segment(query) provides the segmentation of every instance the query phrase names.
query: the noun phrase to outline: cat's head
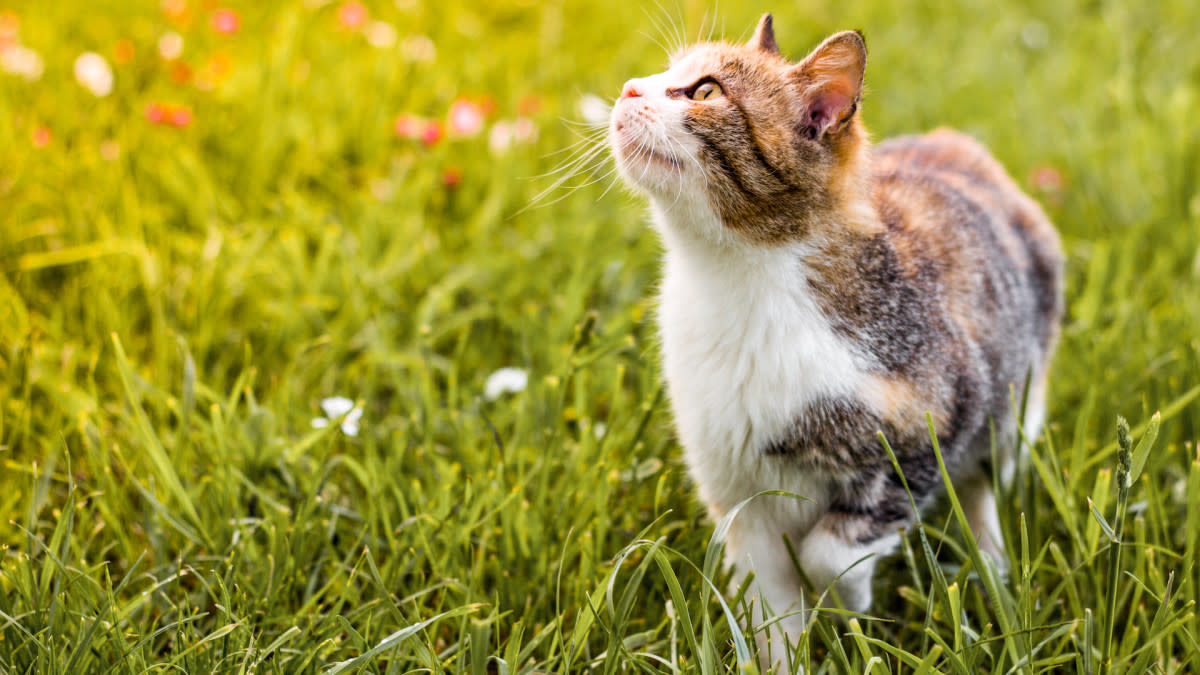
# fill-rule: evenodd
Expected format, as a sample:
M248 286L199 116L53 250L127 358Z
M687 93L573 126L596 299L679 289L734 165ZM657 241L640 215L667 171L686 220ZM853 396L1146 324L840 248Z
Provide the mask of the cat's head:
M666 72L627 81L611 115L610 141L619 171L627 182L666 208L691 200L704 200L725 229L762 244L803 237L805 224L856 197L867 140L857 115L867 54L862 35L852 30L832 35L799 63L789 62L779 53L769 13L762 18L747 44L701 43L674 55Z

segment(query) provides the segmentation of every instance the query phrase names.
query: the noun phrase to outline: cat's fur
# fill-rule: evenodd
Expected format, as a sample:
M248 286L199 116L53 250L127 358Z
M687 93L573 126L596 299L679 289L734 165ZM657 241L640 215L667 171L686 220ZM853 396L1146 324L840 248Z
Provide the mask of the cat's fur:
M628 81L611 117L610 142L624 180L646 195L666 250L659 316L664 368L677 429L692 476L714 519L760 490L781 489L807 496L811 502L775 497L755 499L734 521L726 548L729 562L743 572L753 570L760 618L800 608L803 589L783 539L791 541L804 571L821 592L833 584L846 608L867 610L876 558L892 551L913 514L898 477L876 435L885 432L919 504L936 494L942 484L924 418L932 412L944 455L983 547L998 557L1003 553L994 499L987 474L994 427L1001 477L1010 477L1018 443L1010 387L1021 393L1031 372L1026 434L1038 434L1044 413L1046 371L1062 309L1060 245L1054 227L980 144L953 130L895 139L871 148L858 115L866 57L865 43L855 31L834 34L798 65L780 56L768 14L748 44L703 43L678 53L665 73ZM723 94L702 102L690 99L697 86L709 80L719 83ZM805 622L799 613L775 625L795 639Z

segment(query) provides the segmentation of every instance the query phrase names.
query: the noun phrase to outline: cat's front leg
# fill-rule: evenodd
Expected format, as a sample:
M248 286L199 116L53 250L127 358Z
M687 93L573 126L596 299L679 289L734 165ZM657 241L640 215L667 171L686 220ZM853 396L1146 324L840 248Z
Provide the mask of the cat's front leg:
M762 510L752 505L732 523L726 547L726 561L736 572L733 583L739 586L748 574L753 573L753 580L747 590L747 601L751 604L752 613L749 619L755 632L761 669L765 672L772 666L788 666L790 653L806 626L803 585L784 541L784 534L772 519L763 516Z
M798 544L797 553L802 568L819 595L832 588L845 609L864 613L871 604L871 580L878 560L894 551L899 541L899 528L908 524L911 514L911 507L905 492L893 484L884 472L861 476L848 485L844 485L825 513ZM822 604L830 606L835 604L828 595Z

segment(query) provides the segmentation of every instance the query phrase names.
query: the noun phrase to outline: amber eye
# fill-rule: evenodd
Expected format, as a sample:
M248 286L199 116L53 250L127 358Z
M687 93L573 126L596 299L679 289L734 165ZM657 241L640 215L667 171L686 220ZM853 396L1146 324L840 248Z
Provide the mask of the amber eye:
M722 88L715 82L709 81L698 86L691 94L691 99L697 101L704 101L716 98L722 95Z

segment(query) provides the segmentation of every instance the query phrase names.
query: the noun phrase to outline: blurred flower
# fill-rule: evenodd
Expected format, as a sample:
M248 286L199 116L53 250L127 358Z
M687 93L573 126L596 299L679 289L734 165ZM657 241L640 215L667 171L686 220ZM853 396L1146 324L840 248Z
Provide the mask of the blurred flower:
M120 155L120 145L115 139L108 139L100 143L99 150L100 157L107 161L114 161L118 159Z
M170 72L170 79L177 84L185 85L192 81L192 69L186 62L178 61L172 65Z
M540 98L534 95L526 95L518 102L518 111L519 115L526 116L536 114L541 108L542 103Z
M0 68L9 74L21 77L29 81L35 81L41 78L44 71L44 63L40 55L32 49L15 43L0 51Z
M168 31L162 35L158 41L157 46L160 56L164 59L170 61L179 58L182 54L184 46L184 40L181 35L173 31Z
M190 108L183 106L177 106L171 111L169 120L171 125L181 129L191 124L193 117Z
M488 142L489 150L496 155L503 154L515 144L520 143L529 143L536 139L537 135L536 127L530 118L522 117L514 120L500 120L493 125L488 136Z
M442 177L442 181L443 185L449 188L455 188L461 183L463 176L462 170L454 165L444 170Z
M422 35L411 35L404 39L401 45L402 52L408 60L416 62L430 62L434 60L436 56L436 47L432 40L426 36Z
M156 102L152 102L145 108L145 115L148 121L154 124L171 126L182 128L190 125L193 119L192 111L185 105Z
M530 143L536 140L537 136L537 129L532 119L525 117L520 117L514 122L513 131L515 141L522 143Z
M347 0L338 7L337 14L338 21L341 26L350 30L357 30L363 27L366 23L368 19L368 10L365 4L357 0Z
M313 428L326 428L331 421L341 418L341 431L348 436L357 436L360 429L359 422L363 413L362 408L349 399L339 396L323 399L320 404L327 417L317 417L312 420L311 424Z
M1031 182L1036 189L1046 192L1054 192L1062 189L1063 179L1061 173L1055 168L1048 166L1042 166L1034 169L1031 173Z
M0 11L0 52L18 43L20 20L18 15L10 10Z
M367 41L371 46L382 49L391 48L395 46L398 40L398 31L390 24L383 21L372 21L367 24L363 30L364 35Z
M45 148L52 142L52 132L46 125L40 125L35 127L31 135L31 139L34 146L38 148Z
M510 367L505 367L497 370L488 377L485 384L484 397L489 400L495 400L507 393L517 393L522 391L526 388L528 381L528 374L522 369Z
M445 133L443 125L439 122L435 120L430 120L425 123L421 133L421 140L424 145L428 146L432 146L439 142L444 137Z
M404 139L412 140L416 140L422 137L423 133L423 120L413 115L405 113L398 116L394 122L394 131L397 136Z
M502 154L508 150L514 142L513 123L504 119L495 123L489 132L488 139L489 150L496 155Z
M187 15L188 9L186 0L163 0L160 5L162 12L173 19L182 19Z
M232 35L238 32L240 28L240 16L236 11L226 8L221 8L213 12L210 18L210 22L213 30L218 33L225 35Z
M490 96L483 96L476 100L484 116L490 116L495 112L497 105L495 99Z
M85 52L78 57L74 63L74 76L78 83L97 97L105 97L112 92L114 84L114 78L112 70L107 61L100 55L94 52Z
M609 102L594 94L586 94L578 101L578 108L579 114L583 121L590 125L602 126L607 124L610 118L612 106Z
M135 55L136 51L134 43L128 39L121 39L116 42L113 49L113 53L114 59L117 64L123 65L132 61Z
M466 99L458 99L450 107L447 119L447 123L450 134L459 137L476 135L482 130L484 123L484 114L479 105Z

